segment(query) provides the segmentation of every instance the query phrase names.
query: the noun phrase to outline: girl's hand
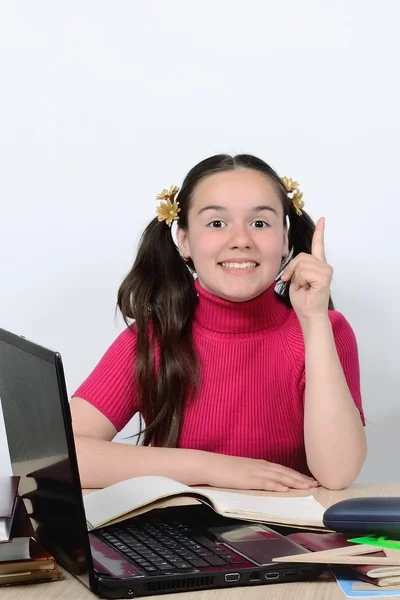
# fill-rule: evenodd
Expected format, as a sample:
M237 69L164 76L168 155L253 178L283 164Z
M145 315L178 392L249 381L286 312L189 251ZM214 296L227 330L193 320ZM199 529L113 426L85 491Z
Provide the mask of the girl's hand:
M206 483L214 487L248 490L260 490L282 492L292 489L308 489L317 487L319 485L317 481L309 477L287 467L277 464L268 462L263 460L239 457L210 453L206 459Z
M281 281L290 281L289 296L293 307L300 322L306 321L322 315L327 315L333 269L326 261L324 243L324 238L325 220L322 218L317 221L315 232L313 236L311 254L301 253L294 258L288 265L281 277Z

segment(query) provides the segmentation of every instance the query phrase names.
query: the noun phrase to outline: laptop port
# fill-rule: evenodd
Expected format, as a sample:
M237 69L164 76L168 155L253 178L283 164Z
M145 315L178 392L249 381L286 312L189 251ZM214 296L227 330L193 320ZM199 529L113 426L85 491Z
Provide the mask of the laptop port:
M240 574L238 573L228 573L230 574L225 574L225 581L228 582L236 582L240 580Z
M279 572L266 572L264 576L266 580L271 580L278 579L279 577Z
M288 570L284 571L284 575L287 576L292 576L296 575L296 570L294 569L290 569L292 570Z

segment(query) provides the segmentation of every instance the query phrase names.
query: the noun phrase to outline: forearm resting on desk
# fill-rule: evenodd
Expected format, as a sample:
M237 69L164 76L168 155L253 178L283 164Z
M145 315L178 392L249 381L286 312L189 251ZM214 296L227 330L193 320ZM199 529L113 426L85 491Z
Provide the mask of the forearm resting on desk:
M206 477L202 467L204 462L203 451L141 446L136 446L112 442L100 439L77 435L75 439L81 483L84 488L98 488L105 487L132 477L148 475L160 475L174 479L188 485L196 485L207 484Z
M200 450L176 448L163 448L151 446L135 446L112 442L117 432L113 424L99 411L86 401L75 396L71 401L71 409L75 441L81 478L82 487L93 488L105 487L126 479L138 476L152 475L165 476L188 485L209 485L215 487L235 489L281 491L286 491L291 488L308 489L318 485L316 481L287 467L259 459L232 456Z
M255 489L274 491L287 491L291 488L298 489L309 489L317 487L317 482L306 476L286 467L261 460L224 455L198 450L174 448L163 448L148 446L134 446L111 442L106 440L78 435L75 439L82 487L95 488L105 487L132 477L150 475L164 476L188 485L209 485L215 487L250 490Z

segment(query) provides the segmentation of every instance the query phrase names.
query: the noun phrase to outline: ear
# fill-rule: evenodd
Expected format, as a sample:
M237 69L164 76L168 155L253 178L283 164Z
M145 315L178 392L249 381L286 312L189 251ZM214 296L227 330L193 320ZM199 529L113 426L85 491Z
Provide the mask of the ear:
M176 232L176 236L180 253L183 258L186 259L190 258L190 249L187 231L183 229L178 226Z
M288 255L289 251L288 231L288 230L287 226L284 227L283 238L283 244L282 257L286 257Z

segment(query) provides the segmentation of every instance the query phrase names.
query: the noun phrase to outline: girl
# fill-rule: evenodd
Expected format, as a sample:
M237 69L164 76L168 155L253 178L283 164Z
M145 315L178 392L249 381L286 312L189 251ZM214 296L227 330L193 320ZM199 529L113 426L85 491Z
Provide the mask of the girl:
M251 155L216 155L201 162L188 173L180 191L174 186L159 195L158 213L143 233L134 265L118 291L118 306L128 326L112 345L87 380L76 391L70 405L83 487L102 487L130 477L142 475L165 475L189 485L202 484L226 488L286 491L290 488L308 489L320 484L334 490L348 486L358 475L367 453L360 389L357 344L351 327L339 312L334 311L329 292L333 269L327 264L324 251L324 219L315 226L305 210L297 182L281 177L263 161ZM111 443L114 436L139 410L147 426L142 447ZM172 239L172 221L177 221L177 247Z

